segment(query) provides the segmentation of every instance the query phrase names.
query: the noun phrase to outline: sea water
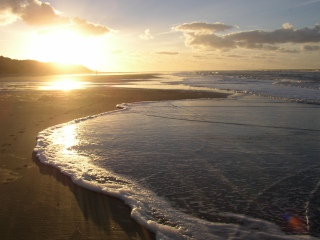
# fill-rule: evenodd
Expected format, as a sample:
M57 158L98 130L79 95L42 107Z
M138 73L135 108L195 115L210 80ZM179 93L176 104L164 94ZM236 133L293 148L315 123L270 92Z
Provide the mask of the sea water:
M221 90L228 90L241 93L251 94L285 100L295 101L305 103L320 104L320 96L319 92L320 88L320 70L309 70L293 71L287 70L269 71L233 71L211 72L198 72L183 74L184 73L176 74L184 77L183 82L185 85L202 87L215 88Z
M173 84L183 83L192 86L229 90L238 93L226 99L212 99L148 102L119 105L120 110L75 120L65 124L54 126L39 133L35 150L40 161L58 168L63 173L71 177L75 183L92 190L101 192L121 198L132 208L132 217L156 233L159 239L293 239L308 239L320 237L320 128L319 77L318 73L293 73L284 79L276 72L263 73L250 76L247 72L222 74L216 73L203 72L199 73L178 73L184 79ZM297 89L294 95L289 89ZM310 95L315 91L319 94Z

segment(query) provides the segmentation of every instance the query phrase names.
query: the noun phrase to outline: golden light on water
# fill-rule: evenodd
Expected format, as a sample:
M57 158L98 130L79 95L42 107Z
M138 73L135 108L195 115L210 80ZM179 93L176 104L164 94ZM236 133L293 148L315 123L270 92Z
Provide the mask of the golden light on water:
M76 146L78 142L77 135L77 129L76 124L71 124L69 125L64 126L58 131L59 135L59 138L55 138L54 140L54 144L63 145L63 154L70 155L71 155L75 152L72 150L70 150L70 147Z
M68 91L77 89L81 89L85 88L86 82L82 82L68 79L64 80L60 80L52 82L50 82L46 85L40 87L40 90L55 90Z

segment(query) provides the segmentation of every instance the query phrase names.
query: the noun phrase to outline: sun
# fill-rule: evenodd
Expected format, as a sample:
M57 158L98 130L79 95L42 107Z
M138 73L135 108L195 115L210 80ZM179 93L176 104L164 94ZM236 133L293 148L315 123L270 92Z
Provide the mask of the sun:
M44 62L55 62L69 64L81 64L86 66L94 70L99 68L99 65L101 65L101 47L102 40L97 37L88 37L80 35L74 32L69 29L53 29L55 30L45 31L34 33L33 40L30 49L30 54L32 58Z

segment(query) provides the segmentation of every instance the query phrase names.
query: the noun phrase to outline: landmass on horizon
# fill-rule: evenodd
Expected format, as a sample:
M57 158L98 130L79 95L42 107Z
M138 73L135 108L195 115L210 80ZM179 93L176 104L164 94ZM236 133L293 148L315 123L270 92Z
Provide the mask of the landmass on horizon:
M63 74L76 74L93 73L93 71L86 67L82 65L78 64L64 64L53 62L41 62L34 60L21 60L13 59L2 56L0 56L0 74L6 74L10 75L13 74L23 74L40 75Z

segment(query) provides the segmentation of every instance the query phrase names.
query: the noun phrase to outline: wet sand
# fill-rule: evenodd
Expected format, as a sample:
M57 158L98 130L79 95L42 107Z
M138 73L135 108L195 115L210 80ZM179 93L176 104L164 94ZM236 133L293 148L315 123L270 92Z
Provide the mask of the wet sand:
M38 132L48 127L82 117L116 109L116 104L126 102L149 101L223 97L227 94L205 92L187 91L110 88L92 88L83 90L61 91L38 91L34 90L14 91L0 91L0 213L0 239L7 239L154 239L155 235L139 225L130 218L130 209L120 200L78 187L72 183L70 179L53 168L40 163L32 154Z

